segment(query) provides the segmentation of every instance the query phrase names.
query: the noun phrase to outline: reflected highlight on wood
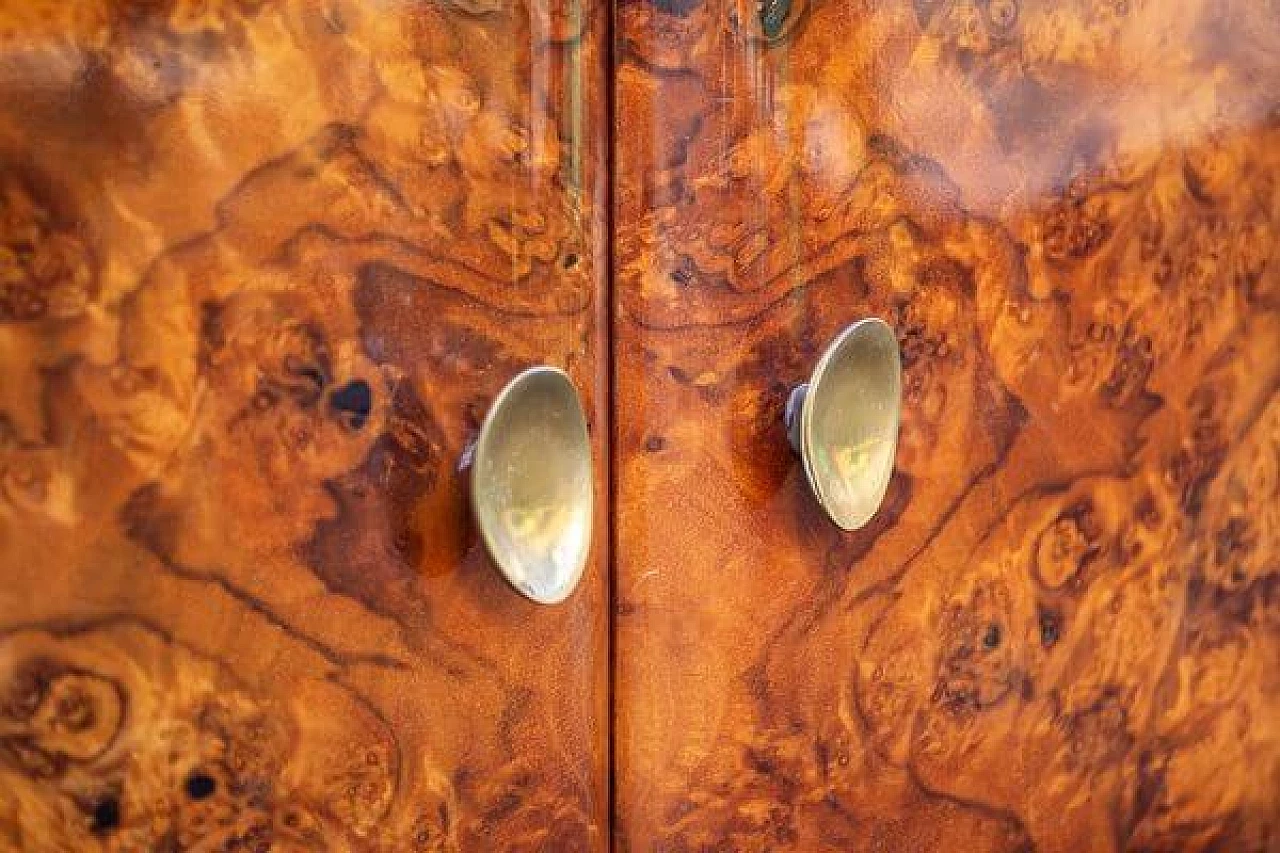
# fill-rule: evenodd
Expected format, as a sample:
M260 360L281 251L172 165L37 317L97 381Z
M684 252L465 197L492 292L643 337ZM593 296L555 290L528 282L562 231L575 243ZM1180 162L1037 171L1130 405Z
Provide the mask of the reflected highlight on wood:
M0 4L0 851L311 850L392 851L600 849L606 844L607 652L603 551L598 548L578 593L559 608L539 608L509 589L478 546L455 465L495 393L523 367L544 361L567 368L601 424L604 7L554 2L243 2L10 0Z
M628 0L618 8L616 260L618 373L616 770L618 849L634 851L927 850L1274 850L1280 842L1280 312L1280 18L1274 3L1131 0L928 0L769 2ZM843 535L815 507L778 415L832 334L867 314L891 321L904 357L904 410L896 468L884 506L866 529Z

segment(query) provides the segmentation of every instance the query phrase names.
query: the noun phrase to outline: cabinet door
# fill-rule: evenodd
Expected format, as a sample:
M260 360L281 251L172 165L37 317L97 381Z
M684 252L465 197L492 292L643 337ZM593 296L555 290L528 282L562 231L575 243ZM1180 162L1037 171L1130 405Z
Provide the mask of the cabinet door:
M617 436L616 831L622 851L1274 849L1280 796L1280 602L1276 597L1280 474L1280 272L1280 17L1258 2L798 0L623 3L617 14ZM789 389L807 378L824 346L847 324L872 314L896 328L904 366L904 407L895 470L881 510L866 528L843 535L819 510L781 424Z
M496 392L521 368L543 362L567 368L581 390L598 440L603 419L604 7L541 0L142 2L0 2L0 850L589 850L607 844L607 612L602 548L574 597L557 608L531 604L508 587L490 564L472 529L457 461ZM601 487L597 530L607 527Z

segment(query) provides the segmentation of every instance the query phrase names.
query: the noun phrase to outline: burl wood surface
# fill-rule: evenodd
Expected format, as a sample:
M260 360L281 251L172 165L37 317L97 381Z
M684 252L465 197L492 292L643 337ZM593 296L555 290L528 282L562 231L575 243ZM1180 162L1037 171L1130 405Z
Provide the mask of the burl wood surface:
M626 0L617 16L617 510L616 759L618 849L630 851L936 850L1280 850L1280 256L1280 7L1269 0L791 0ZM864 315L881 315L899 331L905 369L901 442L889 496L870 527L844 536L818 512L779 421L786 396L839 328Z
M454 851L603 849L607 842L607 582L601 548L575 597L555 609L528 603L503 582L476 542L455 465L493 394L521 368L540 361L567 367L586 397L602 456L605 7L566 0L298 0L294 2L7 0L0 2L0 851Z

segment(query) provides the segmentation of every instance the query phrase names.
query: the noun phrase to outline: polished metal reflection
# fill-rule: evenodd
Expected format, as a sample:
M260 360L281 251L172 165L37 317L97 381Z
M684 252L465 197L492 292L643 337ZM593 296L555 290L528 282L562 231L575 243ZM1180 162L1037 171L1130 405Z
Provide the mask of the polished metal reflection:
M471 493L473 508L481 537L498 568L517 590L534 601L547 604L559 603L570 595L583 574L590 545L593 514L593 472L586 420L577 391L566 374L555 367L539 366L520 373L499 393L486 417L471 454Z
M809 382L794 389L788 402L786 416L789 438L801 457L808 480L816 498L833 522L844 530L855 530L870 522L885 496L893 469L901 411L902 388L900 352L894 331L879 318L866 318L846 328L828 347L816 366Z

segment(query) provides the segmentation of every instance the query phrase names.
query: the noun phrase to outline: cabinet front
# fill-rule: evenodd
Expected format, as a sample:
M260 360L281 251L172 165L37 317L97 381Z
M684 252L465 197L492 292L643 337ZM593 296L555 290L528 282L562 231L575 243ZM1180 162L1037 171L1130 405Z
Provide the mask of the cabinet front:
M0 851L401 851L1270 850L1280 837L1280 396L1280 15L1256 0L626 0L615 6L561 0L0 0ZM531 582L522 536L557 568L548 587ZM577 395L587 422L586 455L566 453L576 430ZM580 583L573 553L591 540Z
M1280 603L1277 599L1280 297L1280 20L1272 3L1132 0L884 0L638 0L619 5L616 23L616 828L620 851L1275 849L1280 798ZM895 330L901 358L901 422L892 474L877 513L854 533L837 528L814 495L825 468L861 475L874 451L851 444L825 457L820 435L795 455L783 420L794 388L812 377L842 329L874 316ZM872 387L845 410L854 418L880 402Z
M607 577L598 545L574 596L554 607L529 602L504 581L480 545L458 463L498 391L521 370L542 363L565 369L583 396L599 473L604 470L605 7L593 3L455 1L125 2L11 0L0 4L0 851L307 850L389 851L602 850L607 844ZM608 527L602 474L596 486L596 540Z

